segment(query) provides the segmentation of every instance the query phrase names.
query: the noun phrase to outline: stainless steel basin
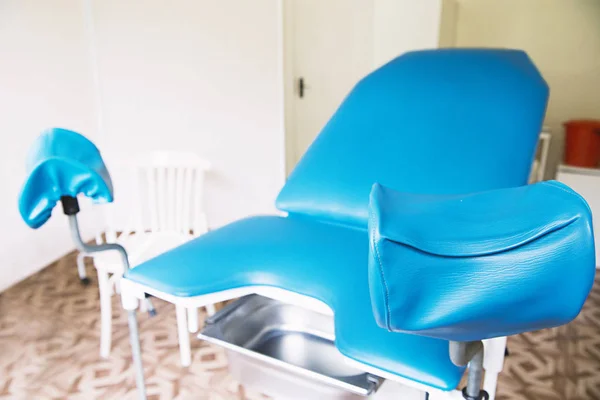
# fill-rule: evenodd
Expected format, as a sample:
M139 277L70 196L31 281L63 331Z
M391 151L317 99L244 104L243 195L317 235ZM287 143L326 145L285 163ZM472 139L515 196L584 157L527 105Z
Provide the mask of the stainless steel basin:
M229 305L209 319L199 338L221 345L227 349L231 373L241 383L276 398L289 399L321 399L348 400L361 399L375 391L382 379L347 365L334 344L333 318L325 315L256 295L251 295L243 298Z

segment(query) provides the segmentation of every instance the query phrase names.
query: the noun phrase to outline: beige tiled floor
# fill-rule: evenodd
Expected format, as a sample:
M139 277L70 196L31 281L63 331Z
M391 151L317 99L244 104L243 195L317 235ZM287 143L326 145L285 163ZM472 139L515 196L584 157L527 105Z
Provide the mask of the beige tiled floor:
M126 320L115 296L114 303L113 350L108 360L99 358L99 306L96 280L84 288L77 277L73 255L69 255L0 295L0 399L135 399L135 393ZM498 400L600 400L600 282L594 290L583 312L576 321L565 327L520 335L509 339L510 355L500 378ZM148 390L151 399L182 399L227 400L239 399L238 385L228 376L224 351L192 338L194 360L190 368L182 368L179 363L178 343L173 305L154 300L159 315L151 320L140 314L140 328ZM246 393L249 399L264 398L255 393Z
M69 255L44 270L0 294L0 399L136 399L125 313L121 311L118 297L113 297L113 349L109 360L99 358L99 302L95 276L91 275L92 285L85 287L81 285L76 273L73 255ZM140 312L139 321L149 399L200 399L221 400L238 399L238 385L228 376L225 355L220 349L192 339L194 360L190 368L180 367L174 306L155 299L158 315L150 320ZM248 397L255 399L263 397L249 392ZM93 267L87 270L93 274Z

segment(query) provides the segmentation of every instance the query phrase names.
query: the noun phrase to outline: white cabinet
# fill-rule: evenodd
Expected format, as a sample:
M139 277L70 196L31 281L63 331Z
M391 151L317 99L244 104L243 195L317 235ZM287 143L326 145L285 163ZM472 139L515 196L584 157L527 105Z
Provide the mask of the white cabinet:
M575 167L562 165L558 167L557 180L564 183L583 196L588 203L592 211L593 219L593 223L596 239L595 247L596 251L596 265L599 266L600 262L600 244L598 238L600 235L600 169Z

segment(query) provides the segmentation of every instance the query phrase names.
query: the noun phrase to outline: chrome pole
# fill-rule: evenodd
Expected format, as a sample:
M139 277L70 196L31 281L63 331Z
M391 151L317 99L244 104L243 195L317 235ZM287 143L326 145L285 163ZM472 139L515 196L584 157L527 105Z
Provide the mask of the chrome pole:
M136 309L128 311L128 321L130 333L130 342L132 351L132 355L135 372L137 389L140 400L146 400L146 392L139 334L136 313ZM130 268L127 252L123 246L115 243L108 243L97 245L89 245L83 241L80 230L76 213L66 213L69 219L69 224L72 238L78 250L82 252L89 253L114 250L119 252L126 270ZM152 316L155 312L150 299L146 298L149 312Z
M488 393L482 390L483 363L484 357L484 347L482 341L462 342L451 341L449 345L449 351L451 360L455 365L460 366L468 365L467 385L463 390L463 397L467 400L487 400L489 397Z

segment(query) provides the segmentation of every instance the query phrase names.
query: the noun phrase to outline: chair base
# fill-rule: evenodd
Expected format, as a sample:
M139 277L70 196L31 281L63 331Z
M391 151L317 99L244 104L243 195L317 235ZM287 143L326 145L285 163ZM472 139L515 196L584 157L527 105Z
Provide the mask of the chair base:
M81 278L80 281L83 286L88 286L91 282L91 280L89 278L85 277L86 278Z
M465 400L489 400L489 394L484 390L480 391L478 396L469 396L467 393L467 389L465 386L462 391L462 395Z

